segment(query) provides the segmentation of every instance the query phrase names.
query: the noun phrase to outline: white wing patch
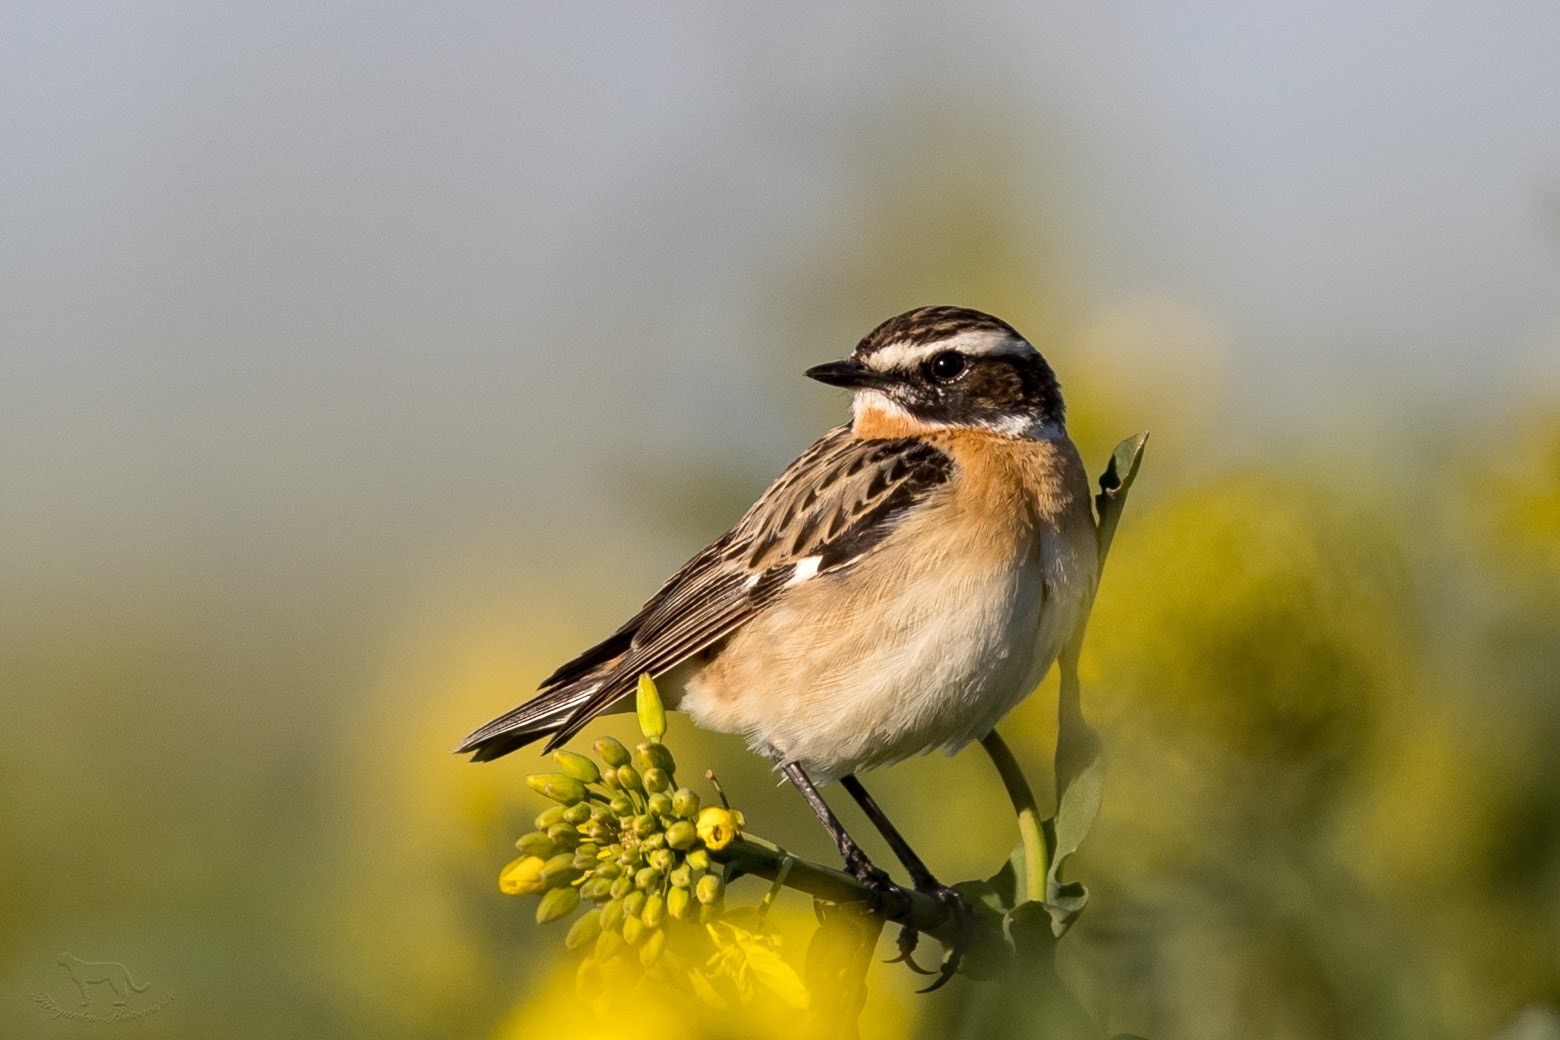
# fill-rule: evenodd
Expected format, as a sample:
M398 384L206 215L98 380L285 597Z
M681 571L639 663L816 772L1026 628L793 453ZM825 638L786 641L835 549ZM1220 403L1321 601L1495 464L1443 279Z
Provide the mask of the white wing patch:
M796 564L791 578L785 583L785 587L794 586L813 578L819 571L822 555L812 555L799 560Z

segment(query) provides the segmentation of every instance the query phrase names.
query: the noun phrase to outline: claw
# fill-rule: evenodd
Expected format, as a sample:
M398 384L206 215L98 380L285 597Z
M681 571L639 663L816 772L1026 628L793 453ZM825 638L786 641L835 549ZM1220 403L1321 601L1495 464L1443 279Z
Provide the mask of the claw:
M915 973L929 976L937 973L933 971L922 967L913 959L913 954L918 945L919 933L916 929L907 925L901 928L896 943L899 953L896 957L886 960L886 964L903 963Z
M964 948L975 922L973 911L960 893L950 888L940 887L932 894L957 921L953 941L946 949L935 981L917 992L924 994L934 992L946 984L957 972L963 958Z
M929 878L916 878L916 889L934 897L957 922L954 940L947 948L937 971L922 968L912 956L918 945L919 932L911 926L903 926L897 938L898 955L884 963L902 963L918 974L937 977L930 985L918 992L929 993L942 987L956 974L963 957L963 948L974 922L973 912L960 893ZM847 857L846 868L868 891L875 909L881 910L891 898L908 906L909 894L863 854Z
M946 954L936 980L926 987L917 991L918 994L929 994L938 990L955 976L963 953L956 948L952 948Z

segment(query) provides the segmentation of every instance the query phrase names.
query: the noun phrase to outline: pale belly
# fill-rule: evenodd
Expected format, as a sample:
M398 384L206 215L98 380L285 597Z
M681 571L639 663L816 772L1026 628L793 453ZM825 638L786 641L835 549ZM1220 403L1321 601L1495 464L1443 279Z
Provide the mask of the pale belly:
M1038 684L1070 637L1092 588L1092 577L1054 543L1037 539L1024 550L986 568L948 567L935 560L903 559L891 554L864 559L855 574L825 575L796 589L741 629L711 663L688 663L666 677L678 706L707 728L744 735L757 750L773 750L799 763L819 782L942 747L950 752L984 735ZM875 597L850 596L848 590L879 589Z

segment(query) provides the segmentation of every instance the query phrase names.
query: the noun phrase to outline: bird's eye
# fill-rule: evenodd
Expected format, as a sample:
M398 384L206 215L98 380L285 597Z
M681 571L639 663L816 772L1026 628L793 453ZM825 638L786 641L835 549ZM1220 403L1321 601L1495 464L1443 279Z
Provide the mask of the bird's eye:
M963 374L967 366L967 361L964 355L956 351L945 351L932 357L928 363L927 371L932 378L939 382L951 382Z

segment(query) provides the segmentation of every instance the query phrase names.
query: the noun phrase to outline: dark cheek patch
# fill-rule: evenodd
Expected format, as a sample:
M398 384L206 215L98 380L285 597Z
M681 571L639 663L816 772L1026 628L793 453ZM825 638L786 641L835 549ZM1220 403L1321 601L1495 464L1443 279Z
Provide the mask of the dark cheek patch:
M1025 403L1024 383L1012 363L994 359L981 361L974 366L965 381L961 395L980 411L1008 412Z
M950 425L992 423L1016 416L1039 416L1059 419L1061 415L1059 392L1042 359L1017 356L998 356L975 359L965 377L948 386L938 386L923 378L908 382L892 392L894 399L913 414L924 421Z

